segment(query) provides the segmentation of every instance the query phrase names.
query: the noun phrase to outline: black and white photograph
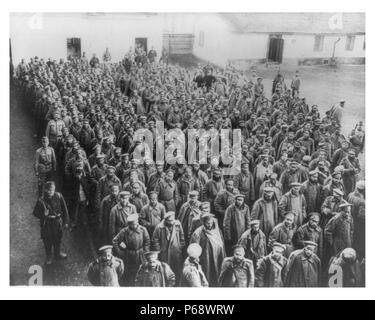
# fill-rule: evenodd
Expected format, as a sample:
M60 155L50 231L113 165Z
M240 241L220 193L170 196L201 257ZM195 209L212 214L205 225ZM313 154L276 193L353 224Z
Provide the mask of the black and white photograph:
M118 288L126 292L142 288L167 288L170 295L179 288L193 288L197 291L215 289L220 299L231 299L230 294L219 294L225 288L249 288L255 292L277 288L282 297L284 288L326 288L367 288L366 252L371 253L371 242L366 241L366 150L368 146L366 114L366 20L370 18L364 10L343 11L337 3L336 11L254 11L178 12L143 10L137 12L113 11L9 12L9 40L9 71L9 214L9 266L8 285L13 288L34 286L43 288L84 287L96 290L102 287ZM139 313L162 315L147 308ZM205 311L198 309L196 314L203 315Z

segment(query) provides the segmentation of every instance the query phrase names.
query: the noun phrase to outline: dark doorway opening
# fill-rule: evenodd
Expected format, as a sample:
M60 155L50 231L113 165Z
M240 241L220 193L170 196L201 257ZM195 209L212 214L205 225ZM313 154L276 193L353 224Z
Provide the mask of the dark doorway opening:
M81 56L81 39L79 38L68 38L67 41L67 53L68 59L71 58L80 58Z
M148 53L147 48L147 38L135 38L135 51L138 52L136 51L141 51L143 50L144 52Z
M282 63L283 57L284 40L281 35L271 35L269 41L268 57L268 61L271 62Z

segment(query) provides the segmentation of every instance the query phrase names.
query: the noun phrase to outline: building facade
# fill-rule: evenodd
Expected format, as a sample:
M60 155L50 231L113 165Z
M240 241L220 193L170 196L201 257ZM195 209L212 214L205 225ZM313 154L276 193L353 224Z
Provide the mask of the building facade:
M70 54L81 55L84 51L89 59L95 53L100 58L108 46L114 62L124 58L125 53L139 41L148 50L154 47L159 54L164 48L171 54L192 54L201 59L224 67L229 61L241 69L247 69L256 64L272 63L309 64L329 64L333 56L338 63L348 63L361 64L365 63L365 13L347 13L341 14L325 13L117 13L13 13L10 18L10 36L13 62L17 63L23 58L35 57L56 59L65 58Z

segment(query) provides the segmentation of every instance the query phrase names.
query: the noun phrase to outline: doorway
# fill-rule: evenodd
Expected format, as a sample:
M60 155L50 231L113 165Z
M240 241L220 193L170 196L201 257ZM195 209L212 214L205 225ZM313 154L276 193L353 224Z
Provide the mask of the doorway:
M79 38L68 38L67 41L67 53L68 59L71 58L80 58L81 56L81 39Z
M135 38L135 49L136 53L138 51L142 51L142 50L146 52L146 54L148 53L147 46L147 38Z
M283 57L284 39L282 39L282 35L271 35L269 39L268 58L268 62L282 63Z

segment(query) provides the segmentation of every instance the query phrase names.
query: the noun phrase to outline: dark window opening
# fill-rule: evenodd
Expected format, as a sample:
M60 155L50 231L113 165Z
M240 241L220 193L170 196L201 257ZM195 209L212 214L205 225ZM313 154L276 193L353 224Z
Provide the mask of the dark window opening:
M81 56L81 39L79 38L68 38L67 41L67 55L68 59L73 58L80 58Z

